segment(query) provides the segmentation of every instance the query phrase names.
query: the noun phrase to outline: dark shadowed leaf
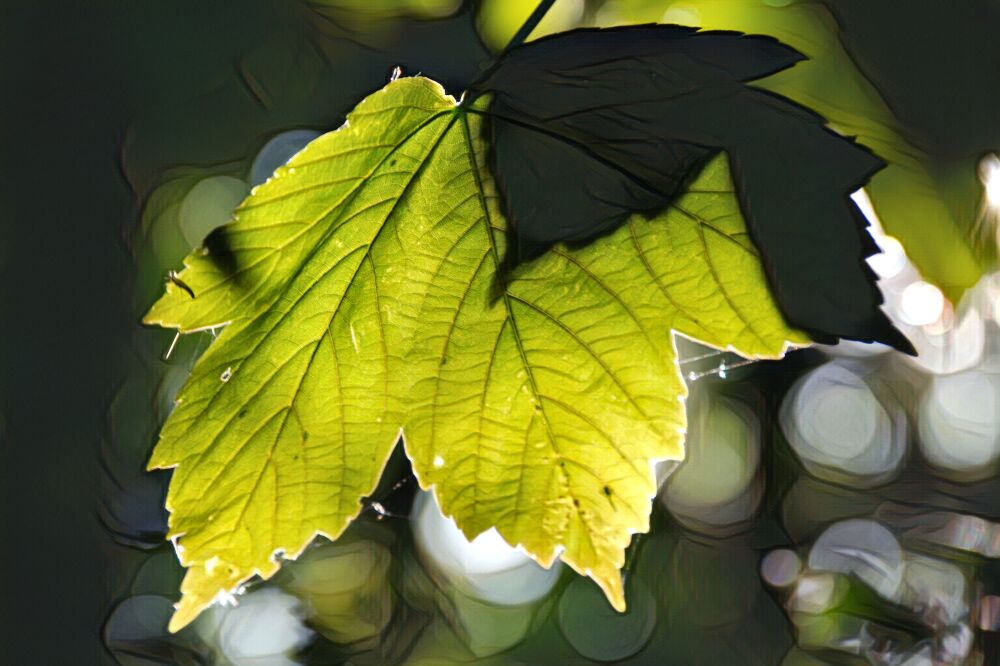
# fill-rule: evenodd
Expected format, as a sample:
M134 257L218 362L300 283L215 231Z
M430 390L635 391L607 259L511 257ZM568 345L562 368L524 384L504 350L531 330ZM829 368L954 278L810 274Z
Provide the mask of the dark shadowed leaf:
M883 342L912 353L912 348L878 307L882 301L865 258L878 250L865 230L866 222L848 196L883 165L873 154L829 130L821 117L781 97L747 86L745 82L785 69L802 58L798 53L772 39L729 32L702 32L678 26L638 26L601 30L581 30L543 39L514 49L473 88L492 95L493 166L517 240L517 259L529 258L556 241L586 241L615 229L634 211L655 213L673 200L700 165L721 149L728 153L749 234L761 252L769 282L787 320L823 342L843 338Z
M762 2L758 0L684 0L685 15L704 29L768 34L802 52L808 60L759 82L761 86L805 105L823 115L835 129L873 149L889 166L876 174L866 188L885 232L899 240L923 278L937 285L953 303L996 266L995 224L983 212L984 189L976 166L986 153L1000 151L1000 123L995 112L1000 104L1000 79L993 74L1000 57L1000 3L990 0L944 3L931 0L912 0L903 9L896 0L825 0L817 2ZM671 0L605 0L597 25L643 24L662 18Z

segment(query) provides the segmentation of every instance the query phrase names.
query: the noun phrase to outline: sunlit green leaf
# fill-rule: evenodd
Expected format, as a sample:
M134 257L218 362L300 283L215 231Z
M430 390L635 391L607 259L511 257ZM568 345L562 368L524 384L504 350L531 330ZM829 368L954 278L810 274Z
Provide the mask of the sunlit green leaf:
M710 164L672 208L650 220L637 215L615 232L579 250L559 246L500 282L506 227L486 164L481 101L467 110L427 78L405 78L368 97L349 116L345 126L316 140L251 195L222 232L234 273L200 249L192 254L179 278L195 292L195 298L173 283L145 320L187 332L227 325L199 362L161 436L149 466L176 467L168 499L171 531L187 573L172 629L184 626L215 598L257 574L267 578L279 568L275 553L294 558L317 533L335 539L360 511L362 498L372 492L400 432L422 488L434 488L441 508L471 537L492 526L544 564L560 559L598 582L615 608L625 608L619 571L631 533L647 530L656 460L682 457L685 389L678 367L671 330L751 357L774 358L806 338L785 325L770 295L758 256L747 235L722 156Z

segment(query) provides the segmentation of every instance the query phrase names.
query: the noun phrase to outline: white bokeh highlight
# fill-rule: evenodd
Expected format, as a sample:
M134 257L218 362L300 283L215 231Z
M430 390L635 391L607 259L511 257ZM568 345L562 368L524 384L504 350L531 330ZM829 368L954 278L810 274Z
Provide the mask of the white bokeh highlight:
M981 161L979 167L979 171L980 179L983 185L985 198L987 205L993 208L1000 208L1000 157L996 154L992 153L985 156Z
M250 192L246 182L230 176L211 176L200 181L191 189L181 202L179 214L179 223L182 235L190 247L200 245L212 230L231 221L235 209Z
M1000 376L976 370L969 370L957 374L935 377L924 395L918 417L921 450L925 458L934 466L942 470L980 477L994 471L1000 455Z
M307 129L298 129L280 133L271 138L261 149L256 156L252 164L250 174L250 184L254 187L263 183L280 167L286 164L293 156L299 152L309 143L321 135L318 131Z
M741 523L751 517L758 507L763 491L763 481L758 471L760 460L760 423L756 415L745 405L733 401L706 397L701 400L690 401L685 459L665 482L661 502L676 519L690 529L715 533L720 529Z
M779 412L779 423L787 441L808 472L821 479L864 486L887 482L900 467L906 450L907 421L901 406L889 401L881 402L852 363L845 360L835 360L813 370L800 378L786 395Z
M562 565L558 561L549 569L543 568L521 550L510 546L493 527L469 541L451 518L443 516L431 492L421 492L415 501L411 515L414 521L414 537L418 550L430 567L466 594L478 600L500 605L518 605L532 603L546 596L558 580Z
M906 286L901 294L898 313L902 321L913 326L924 326L937 322L945 311L945 297L939 288L925 281L919 280L913 282Z
M234 666L295 666L300 663L295 657L295 653L307 645L315 635L304 623L305 613L298 599L276 588L265 587L236 597L231 605L214 605L199 617L195 628L198 634L216 649L224 659L220 662Z
M888 600L896 600L904 578L905 565L902 548L890 531L880 524L870 520L852 519L836 523L827 528L814 543L807 561L810 570L853 575Z

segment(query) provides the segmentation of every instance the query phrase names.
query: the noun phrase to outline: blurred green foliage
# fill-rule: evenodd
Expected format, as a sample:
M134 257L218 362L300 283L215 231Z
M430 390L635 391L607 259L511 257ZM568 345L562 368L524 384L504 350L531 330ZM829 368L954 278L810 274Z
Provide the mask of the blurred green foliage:
M925 278L939 286L954 303L996 263L996 230L983 219L983 189L977 174L978 153L939 156L924 149L924 143L910 133L871 79L860 69L844 45L850 37L829 9L838 3L813 0L593 0L559 0L548 19L532 35L532 39L573 27L622 25L658 22L771 35L801 51L810 59L760 82L761 86L799 102L825 116L839 133L856 137L890 164L872 179L868 190L887 234L898 238ZM534 0L485 0L480 15L480 28L486 42L495 50L509 37L535 4ZM941 15L954 11L950 6L940 6ZM903 48L902 42L885 48Z
M139 117L126 142L124 170L143 202L140 227L130 232L138 271L135 312L143 310L162 287L163 276L191 249L180 228L180 203L198 182L213 175L244 177L254 150L275 130L289 126L334 127L360 94L383 81L392 63L416 70L428 61L399 53L370 55L368 44L354 52L317 36L360 25L382 24L381 40L401 26L400 16L437 17L455 2L344 1L312 4L313 13L283 21L280 38L258 39L246 48L237 73L225 55L214 58L207 50L191 55L189 66L165 65L156 104ZM807 544L832 521L882 512L891 498L914 510L914 521L926 525L931 508L995 514L996 481L949 484L928 474L917 455L909 456L910 471L888 487L863 492L808 478L777 431L763 436L762 468L768 473L766 495L750 532L720 538L687 530L657 503L651 532L630 553L626 584L650 590L657 607L657 626L648 644L638 644L630 663L826 664L829 654L793 647L793 630L804 645L813 640L818 648L862 625L850 617L860 608L870 617L870 598L854 587L831 614L808 617L796 628L782 612L783 594L767 594L756 575L761 552L778 545ZM981 192L971 159L939 161L910 143L894 115L842 46L838 26L821 3L789 0L735 1L610 0L584 3L575 24L667 21L772 34L810 55L811 60L769 80L767 86L826 114L841 132L854 134L892 162L869 188L888 231L900 238L928 278L946 287L953 300L989 263L989 248L975 245L975 220ZM523 611L484 610L435 583L413 555L404 517L338 545L323 544L286 569L279 583L309 604L310 622L322 635L344 642L325 654L320 639L310 653L295 658L305 663L590 663L573 650L556 611L567 586L558 587L534 612L530 626L522 624ZM117 435L109 450L135 475L152 437L146 431L162 422L192 361L210 341L208 332L180 342L168 364L159 363L172 335L161 331L146 331L136 370L149 376L124 386L109 415ZM790 379L820 355L802 351L780 365L758 365L731 378L726 388L757 386L776 402ZM164 545L137 571L130 593L174 597L181 569L170 546ZM500 49L535 2L485 0L477 21L485 42ZM933 543L934 557L961 559L971 575L983 560L973 553ZM150 663L136 656L137 641L132 639L114 651L123 663ZM598 622L608 607L597 594L580 612ZM897 519L902 545L919 550L922 543ZM986 564L986 588L996 590L996 562ZM534 37L573 26L551 22L540 25ZM978 518L985 526L974 533L996 536L997 524ZM754 406L766 423L774 420L773 406ZM862 658L836 653L835 663L863 663ZM508 648L510 633L528 632L521 643ZM339 27L326 20L347 15L358 18ZM518 618L517 627L500 626L508 615ZM381 533L392 531L400 538L391 544ZM416 49L430 54L431 37ZM194 71L200 81L180 85ZM899 391L918 390L898 381ZM369 527L368 515L354 527ZM727 384L710 380L715 390Z

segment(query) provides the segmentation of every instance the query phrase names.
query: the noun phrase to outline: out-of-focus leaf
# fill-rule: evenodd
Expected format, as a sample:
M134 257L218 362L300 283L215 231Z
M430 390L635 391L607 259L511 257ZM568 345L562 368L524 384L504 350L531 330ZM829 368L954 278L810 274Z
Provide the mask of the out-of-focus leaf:
M482 100L467 110L427 78L404 78L369 96L350 114L344 128L318 138L256 190L215 238L230 250L231 272L199 248L180 275L196 297L172 283L145 320L187 332L229 323L197 364L151 458L150 467L176 467L169 494L170 530L187 571L172 629L184 626L214 599L257 574L268 578L280 567L276 554L294 558L317 533L335 539L359 512L362 498L371 493L400 431L422 488L433 488L441 506L471 538L491 526L545 564L557 557L598 582L616 609L625 607L619 570L632 533L646 529L655 484L651 462L682 455L685 388L678 370L671 330L753 357L778 358L790 343L807 343L806 337L786 325L769 292L758 255L747 235L723 158L712 161L674 206L651 220L638 215L583 249L556 248L520 270L496 292L507 230L486 164Z
M482 0L478 3L477 24L479 33L489 47L498 52L503 49L539 4L537 0ZM556 0L538 25L527 38L533 39L574 28L583 16L585 0Z
M890 163L888 167L873 176L869 192L886 232L899 239L925 278L939 285L954 302L996 263L996 241L992 238L984 242L979 209L982 192L974 162L986 151L999 149L1000 123L995 122L1000 86L993 71L1000 42L993 37L1000 28L997 4L991 0L957 3L917 2L902 6L889 0L828 0L824 2L763 2L756 0L608 0L596 17L600 25L678 20L707 29L725 29L772 35L805 55L809 60L772 76L758 84L818 111L841 133L855 137Z
M968 0L957 3L942 3L935 0L912 0L903 7L892 0L822 0L837 23L839 38L860 70L873 84L892 111L899 131L910 143L935 160L948 161L981 156L984 151L1000 149L1000 123L997 112L1000 107L1000 80L995 73L1000 57L1000 4L993 0Z

